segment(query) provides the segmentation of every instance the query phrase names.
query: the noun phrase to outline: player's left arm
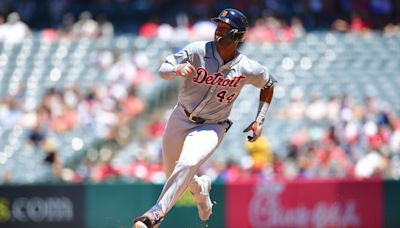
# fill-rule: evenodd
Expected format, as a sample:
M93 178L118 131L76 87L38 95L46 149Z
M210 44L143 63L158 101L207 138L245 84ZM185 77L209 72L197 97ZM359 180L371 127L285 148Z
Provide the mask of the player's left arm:
M262 89L260 89L259 101L259 105L256 117L254 121L243 131L245 132L252 131L252 135L248 137L248 141L252 142L256 141L258 137L260 137L262 133L267 112L270 106L272 99L274 90L274 86L273 85Z
M260 137L262 133L267 112L269 108L272 101L274 90L274 84L278 81L271 75L270 75L267 69L263 67L262 72L262 77L264 85L261 87L259 97L259 104L257 114L255 120L242 132L247 132L251 130L253 135L248 136L248 141L252 142L256 141L258 137ZM260 83L258 79L251 84L256 85Z

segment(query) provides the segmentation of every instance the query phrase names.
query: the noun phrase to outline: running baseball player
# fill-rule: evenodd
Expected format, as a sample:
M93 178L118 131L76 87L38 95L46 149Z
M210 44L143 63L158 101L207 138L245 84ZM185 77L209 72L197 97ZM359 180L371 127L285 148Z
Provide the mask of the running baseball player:
M247 140L254 142L261 134L263 129L265 117L272 99L275 80L266 68L237 51L238 44L243 41L248 25L247 18L239 11L235 9L225 9L217 17L212 19L217 25L213 42L193 42L175 54L168 56L161 66L159 71L162 79L169 80L179 77L183 79L183 86L178 97L178 101L168 121L163 138L163 162L165 173L168 178L156 204L144 214L134 220L133 228L148 228L157 227L186 189L190 190L197 204L200 219L206 221L211 217L213 205L209 194L211 187L211 179L205 175L199 177L196 174L200 167L212 154L221 142L225 134L229 129L232 123L228 118L234 102L242 89L247 83L260 88L258 112L255 119L243 132L252 131Z

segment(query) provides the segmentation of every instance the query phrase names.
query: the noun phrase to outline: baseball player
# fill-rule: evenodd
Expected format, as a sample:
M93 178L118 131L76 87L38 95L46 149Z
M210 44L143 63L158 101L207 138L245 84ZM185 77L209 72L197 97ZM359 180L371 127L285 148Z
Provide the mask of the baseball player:
M205 175L199 177L196 174L199 168L212 154L221 142L225 134L229 129L232 123L228 118L234 102L242 89L247 83L260 88L258 112L255 119L243 132L252 131L247 140L254 142L261 134L263 129L265 117L273 96L273 90L276 80L271 76L266 68L237 51L237 46L243 39L248 27L247 18L239 11L235 9L225 9L217 17L212 19L217 25L213 42L193 42L175 54L168 56L162 64L159 71L162 78L168 81L177 77L183 79L183 86L178 97L178 101L168 121L163 138L163 162L165 173L168 178L156 204L144 214L134 220L133 228L144 228L157 227L186 189L190 190L197 204L200 220L207 221L212 213L213 205L209 195L211 187L211 179Z

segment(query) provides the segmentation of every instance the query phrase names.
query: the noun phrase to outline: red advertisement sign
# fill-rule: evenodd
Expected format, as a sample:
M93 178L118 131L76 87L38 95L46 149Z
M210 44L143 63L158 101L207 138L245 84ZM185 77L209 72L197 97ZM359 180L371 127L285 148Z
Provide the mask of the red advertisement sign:
M226 223L228 228L244 228L251 227L255 228L276 227L319 227L323 228L328 227L382 227L383 223L383 218L382 183L378 180L371 181L305 181L283 182L271 182L259 184L248 183L244 184L232 184L227 187L226 217L227 221Z

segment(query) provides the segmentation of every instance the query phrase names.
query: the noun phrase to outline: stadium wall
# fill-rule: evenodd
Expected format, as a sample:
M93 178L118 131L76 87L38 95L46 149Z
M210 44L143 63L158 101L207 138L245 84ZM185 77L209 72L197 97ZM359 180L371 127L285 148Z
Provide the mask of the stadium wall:
M384 222L384 227L400 227L400 181L395 181L391 180L393 181L385 181L384 184L384 193L383 197L384 203L384 213L385 217Z
M216 201L212 218L207 223L203 223L198 219L196 205L190 194L186 192L164 220L162 227L227 227L231 228L262 227L400 227L400 181L383 181L377 180L363 181L341 180L325 180L323 181L305 181L271 182L259 184L252 183L214 184L212 192L212 199ZM74 185L44 185L0 186L0 227L16 228L21 227L33 228L40 227L44 228L48 227L121 228L130 228L132 219L146 210L156 201L159 193L162 189L162 185L144 184L137 183L133 184L118 184Z

